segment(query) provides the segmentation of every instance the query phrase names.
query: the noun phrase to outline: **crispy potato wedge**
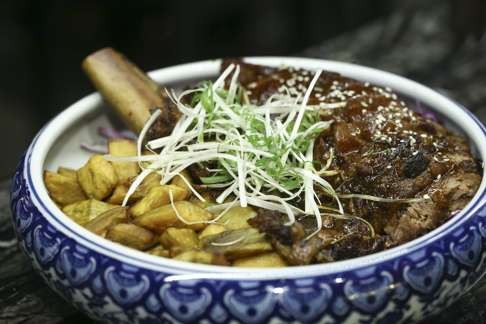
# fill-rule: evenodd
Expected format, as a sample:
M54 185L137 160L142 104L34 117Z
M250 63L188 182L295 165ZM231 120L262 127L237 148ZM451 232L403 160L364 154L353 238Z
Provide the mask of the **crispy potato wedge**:
M71 176L63 175L45 170L44 175L44 181L47 189L52 199L57 203L63 206L69 204L84 200L87 198L84 192L76 179Z
M199 240L197 235L195 231L191 229L186 228L182 228L168 227L163 233L160 237L160 243L166 248L171 249L175 248L179 248L183 250L190 249L197 249L199 246Z
M163 257L170 257L170 252L161 245L160 244L146 251L147 253L158 256Z
M139 200L130 208L130 212L132 216L136 218L156 208L166 205L170 203L170 192L172 192L173 201L178 201L183 200L186 195L186 193L184 189L174 185L160 185L150 189L145 197Z
M224 255L230 260L257 255L262 253L271 252L274 250L271 244L267 242L258 242L256 243L250 243L245 245L241 245L235 248L229 249L224 252Z
M213 235L218 234L225 231L226 230L225 226L218 224L209 224L207 227L202 230L198 237L201 239L205 237Z
M252 227L248 223L249 219L256 216L256 212L250 207L244 207L236 206L229 209L218 221L218 223L224 225L227 229L231 230L247 228Z
M185 191L185 196L181 199L183 200L188 198L191 194L191 190L189 186L187 185L186 181L188 182L192 185L192 179L189 174L186 170L184 170L178 175L177 175L172 179L171 184L179 187L184 189ZM186 180L185 182L184 179Z
M276 253L267 253L259 255L242 258L237 259L233 261L233 266L244 267L283 267L287 266L286 262Z
M62 175L67 176L76 180L77 182L77 171L74 169L63 167L59 167L57 171L58 174Z
M160 186L161 176L155 173L149 173L151 174L147 175L140 185L137 188L130 198L130 201L135 201L142 198L147 195L150 189L154 187Z
M128 186L123 184L118 184L115 188L112 193L105 201L111 204L121 205L128 191Z
M87 229L94 233L104 237L110 227L119 224L128 220L128 213L126 208L122 207L115 207L104 212L100 214L93 219L88 222L83 226Z
M161 178L158 174L152 173L148 175L136 189L134 193L129 197L128 201L130 204L146 196L152 188L161 186L160 183ZM106 201L110 203L117 204L121 204L130 186L132 178L128 183L122 184L118 184L115 188L113 192L110 196Z
M214 264L214 260L215 258L214 254L205 251L195 250L189 250L182 252L174 257L173 259L181 261L192 262L200 263L205 264Z
M94 199L89 199L70 204L65 206L62 210L67 215L80 225L84 225L95 218L102 213L106 211L114 208L118 208L120 206L110 204Z
M115 139L109 141L108 146L108 150L110 155L122 157L137 156L137 147L134 141L126 139ZM127 162L111 161L113 167L118 178L118 184L125 184L129 182L129 180L137 176L140 170L137 162Z
M204 192L200 194L205 200L206 201L202 201L198 198L194 196L190 197L189 200L192 203L202 208L206 208L206 207L214 205L215 203L213 196L209 193L208 192Z
M100 155L93 155L83 167L79 169L77 173L79 182L85 193L88 197L102 200L111 194L118 182L118 177L112 164Z
M154 209L142 215L134 220L136 224L158 233L162 233L167 227L186 227L195 230L200 230L206 227L206 222L212 219L213 215L205 210L187 201L179 201L174 203L175 210L171 204ZM177 218L176 209L180 216L180 217L186 221L186 224Z
M267 252L271 252L273 249L270 243L265 240L264 235L254 228L244 228L246 229L231 230L225 231L218 234L208 236L201 238L201 244L204 250L215 253L222 253L230 260L261 254Z
M154 246L157 242L157 236L150 231L136 225L129 223L120 223L109 228L106 234L106 238L110 240L135 249L140 250L146 250Z

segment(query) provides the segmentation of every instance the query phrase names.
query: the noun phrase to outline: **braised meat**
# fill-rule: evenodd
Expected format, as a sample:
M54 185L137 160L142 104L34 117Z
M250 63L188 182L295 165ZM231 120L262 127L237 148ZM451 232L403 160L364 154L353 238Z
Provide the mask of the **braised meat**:
M335 219L330 217L323 220L325 225L319 233L308 240L303 239L317 227L310 217L301 218L291 226L285 226L286 218L277 212L261 209L256 217L249 222L252 226L267 234L275 248L290 264L306 264L339 260L367 254L398 245L413 239L437 227L466 205L476 192L481 180L479 163L474 158L465 139L451 132L437 122L425 118L414 111L390 89L379 87L347 78L335 73L323 72L313 90L309 104L322 106L322 120L333 120L331 129L321 134L315 143L314 159L325 163L333 153L331 169L339 171L337 175L326 178L340 194L363 194L392 199L396 202L381 202L350 196L341 199L349 219ZM288 91L293 95L303 95L314 75L309 71L286 67L272 68L253 65L237 60L226 60L222 66L223 70L229 63L238 63L241 69L239 81L248 91L249 99L254 103L262 103L273 94ZM399 200L421 197L421 200L409 204ZM323 195L320 200L325 201L330 199Z

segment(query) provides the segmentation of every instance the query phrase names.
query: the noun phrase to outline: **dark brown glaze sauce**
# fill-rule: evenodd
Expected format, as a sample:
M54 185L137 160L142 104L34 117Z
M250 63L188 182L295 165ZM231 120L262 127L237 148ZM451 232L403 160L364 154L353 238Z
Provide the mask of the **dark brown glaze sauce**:
M250 224L267 234L275 248L289 263L294 265L336 261L368 254L407 242L439 226L454 213L463 208L476 192L481 180L479 163L473 157L465 139L452 133L439 124L423 117L410 109L390 90L347 78L335 73L323 72L316 84L308 104L327 106L331 104L342 107L333 109L323 109L322 120L333 120L331 129L320 135L315 144L314 160L327 161L330 150L334 152L331 169L338 170L338 175L326 178L339 193L356 193L388 198L424 198L423 201L412 203L386 203L354 198L342 200L346 213L366 220L373 226L375 236L365 223L357 219L342 220L330 216L323 218L324 228L309 240L305 240L306 236L314 231L316 224L312 217L303 217L290 227L284 226L287 217L278 213L261 209ZM261 103L275 93L289 91L291 95L303 95L313 76L312 72L293 68L272 68L248 64L238 60L225 60L222 65L222 70L231 63L240 64L239 82L248 90L250 100L254 103Z

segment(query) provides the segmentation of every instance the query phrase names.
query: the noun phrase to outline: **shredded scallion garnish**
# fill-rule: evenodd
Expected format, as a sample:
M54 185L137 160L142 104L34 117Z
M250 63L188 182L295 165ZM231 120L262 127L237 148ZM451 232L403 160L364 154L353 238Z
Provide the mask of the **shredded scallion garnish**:
M200 179L205 188L216 188L220 191L216 201L224 206L210 208L226 212L235 202L244 207L249 205L281 212L289 216L286 225L294 224L297 215L313 215L316 219L316 230L309 237L322 229L322 205L317 194L322 193L332 198L336 203L326 207L341 215L345 215L339 197L351 199L351 195L338 196L331 184L322 177L338 174L330 168L334 152L329 152L329 160L316 171L313 154L314 142L318 135L331 126L332 121L321 121L319 109L332 109L342 107L342 103L332 104L325 108L309 105L308 101L321 72L316 72L303 97L286 94L273 94L265 103L258 105L249 103L248 94L238 83L239 66L230 65L215 82L204 82L195 89L184 91L178 97L172 92L167 92L182 114L170 135L149 141L146 148L159 153L148 157L141 154L141 144L148 129L157 117L157 112L151 116L138 141L138 161L143 171L129 189L124 204L149 172L156 172L162 176L161 184L167 183L182 171L195 163L208 174ZM189 182L185 181L193 193L198 193ZM205 199L199 194L195 195L200 199ZM359 198L370 198L359 194Z

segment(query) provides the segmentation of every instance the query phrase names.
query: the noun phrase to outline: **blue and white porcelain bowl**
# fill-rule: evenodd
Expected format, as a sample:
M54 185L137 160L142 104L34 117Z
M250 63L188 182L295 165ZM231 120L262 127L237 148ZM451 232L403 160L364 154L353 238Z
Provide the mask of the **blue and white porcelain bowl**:
M43 182L42 171L60 166L80 167L89 155L78 148L81 142L97 141L95 128L112 123L99 95L92 94L77 102L60 114L42 129L33 141L19 165L12 186L11 205L15 227L21 247L48 285L76 307L95 319L113 323L199 322L211 323L308 322L335 323L407 323L418 320L435 313L451 304L475 284L486 273L486 210L485 179L472 201L457 215L443 225L418 239L392 249L371 255L334 263L272 269L235 268L187 263L148 255L108 241L86 230L65 216L49 197ZM311 59L268 57L247 59L251 62L268 65L285 65L336 71L346 76L392 88L405 96L421 102L448 120L448 125L468 137L475 153L480 160L486 161L486 131L483 125L464 108L436 92L415 82L389 73L351 64ZM220 61L214 60L169 67L154 72L150 75L163 85L178 86L217 75Z

